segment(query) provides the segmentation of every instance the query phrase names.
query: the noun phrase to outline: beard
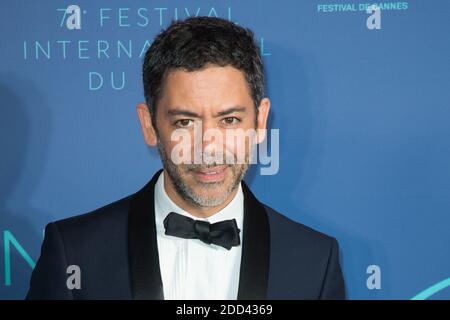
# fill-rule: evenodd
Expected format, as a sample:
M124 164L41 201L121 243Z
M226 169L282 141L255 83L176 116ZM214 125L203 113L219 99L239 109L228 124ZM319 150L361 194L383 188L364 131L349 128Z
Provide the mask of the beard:
M197 207L215 207L223 204L236 189L244 177L249 167L249 157L247 153L245 163L241 164L237 164L236 160L231 164L226 164L226 176L224 180L219 182L203 182L193 179L193 172L210 168L220 165L222 166L225 162L219 164L214 161L207 164L175 164L168 156L163 145L158 138L158 150L164 169L171 179L174 187L177 192L184 200Z

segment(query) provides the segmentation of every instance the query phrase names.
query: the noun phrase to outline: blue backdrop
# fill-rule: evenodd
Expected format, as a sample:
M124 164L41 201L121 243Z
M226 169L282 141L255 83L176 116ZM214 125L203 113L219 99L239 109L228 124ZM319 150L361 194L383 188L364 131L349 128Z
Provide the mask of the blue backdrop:
M0 13L0 157L0 299L24 298L32 269L39 255L44 226L51 221L90 211L139 190L160 166L158 155L144 144L135 110L136 103L143 101L141 74L142 56L155 35L173 19L196 15L210 15L229 19L254 30L263 54L267 73L267 94L272 100L271 128L280 128L280 169L277 175L263 176L253 169L246 179L260 200L298 221L336 237L341 245L341 258L350 299L410 299L414 297L448 299L450 295L450 102L450 19L450 2L446 0L382 2L380 14L366 12L363 1L131 1L77 1L79 16L66 8L73 3L64 1L22 1L4 1Z

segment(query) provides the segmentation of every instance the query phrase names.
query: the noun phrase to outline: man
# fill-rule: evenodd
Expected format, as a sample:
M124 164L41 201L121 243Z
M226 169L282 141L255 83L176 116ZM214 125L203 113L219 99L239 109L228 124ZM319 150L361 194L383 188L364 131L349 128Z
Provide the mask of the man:
M335 239L286 218L257 200L242 180L250 164L250 155L255 145L263 141L270 105L269 99L263 96L264 81L262 60L251 31L219 18L196 17L173 23L158 35L146 54L143 67L143 78L146 103L136 106L145 141L150 146L158 148L164 169L156 173L148 184L136 193L87 214L47 224L40 258L33 273L27 298L32 299L345 299L344 283L340 266L338 245ZM196 139L196 129L212 130L219 133L255 131L255 135L247 137L239 143L232 139ZM181 143L173 133L187 134L188 139ZM244 161L236 161L244 149ZM191 160L200 154L200 162Z

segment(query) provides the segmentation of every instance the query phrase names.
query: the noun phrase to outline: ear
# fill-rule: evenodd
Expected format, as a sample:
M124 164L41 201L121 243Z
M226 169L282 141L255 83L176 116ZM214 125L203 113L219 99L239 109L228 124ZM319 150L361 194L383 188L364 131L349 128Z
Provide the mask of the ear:
M157 137L155 128L153 126L152 121L152 117L146 104L144 103L139 103L136 108L140 123L145 142L150 146L154 148L157 144Z
M260 103L259 108L258 106L257 127L257 138L256 143L258 144L262 142L265 139L267 126L267 121L270 109L270 102L269 98L263 98Z

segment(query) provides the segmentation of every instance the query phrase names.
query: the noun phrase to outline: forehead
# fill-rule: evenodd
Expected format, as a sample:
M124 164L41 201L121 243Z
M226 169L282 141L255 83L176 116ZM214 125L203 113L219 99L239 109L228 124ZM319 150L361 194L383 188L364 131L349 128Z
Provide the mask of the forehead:
M160 101L162 105L181 105L196 108L204 106L211 108L217 108L226 104L233 105L248 105L253 106L253 102L248 85L243 72L231 66L227 66L223 67L215 65L210 65L202 69L193 71L177 70L170 71L166 77Z

